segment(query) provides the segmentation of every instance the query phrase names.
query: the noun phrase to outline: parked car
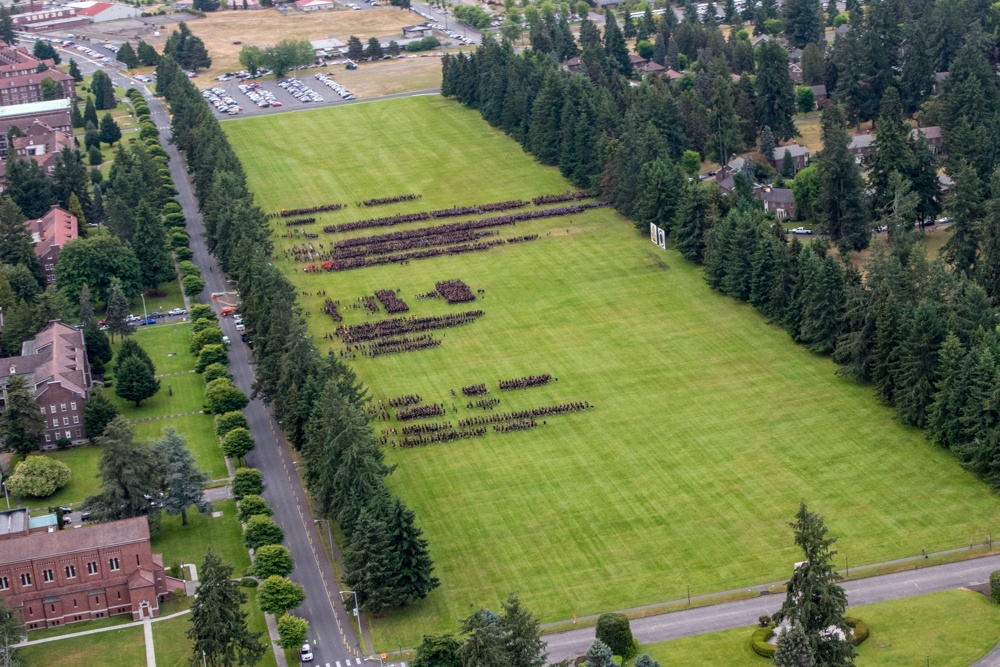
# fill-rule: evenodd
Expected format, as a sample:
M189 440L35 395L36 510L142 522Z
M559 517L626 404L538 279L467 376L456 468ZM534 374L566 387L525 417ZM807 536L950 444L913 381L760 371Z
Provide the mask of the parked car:
M222 338L222 342L225 346L229 346L231 341L229 337L225 335Z
M144 319L140 319L138 323L139 326L143 326L156 324L156 319L152 317L148 317Z
M148 317L156 319L160 319L164 317L164 313L163 313L159 311L154 311L148 314Z
M301 647L300 652L300 660L303 662L309 662L313 661L314 657L310 645L307 643Z
M238 323L236 326L236 330L240 332L244 331L245 329L245 327L242 323Z
M810 235L814 232L810 229L802 227L797 227L789 231L790 233L798 235Z

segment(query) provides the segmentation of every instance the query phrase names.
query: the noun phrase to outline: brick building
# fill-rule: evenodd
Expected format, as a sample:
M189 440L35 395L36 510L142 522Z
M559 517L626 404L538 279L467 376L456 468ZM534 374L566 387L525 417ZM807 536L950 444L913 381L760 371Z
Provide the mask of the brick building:
M19 612L28 629L36 629L122 614L130 614L133 620L159 616L159 603L176 588L182 587L184 582L165 576L162 555L152 553L147 518L140 517L62 530L54 526L32 527L26 508L0 512L0 593L9 607Z
M36 119L24 131L26 136L13 138L12 147L16 155L21 158L33 160L49 174L53 172L58 157L63 148L74 149L72 134L51 127Z
M67 439L74 443L86 442L84 426L84 407L92 389L92 379L82 332L55 319L33 339L24 342L20 356L0 359L0 412L6 405L6 386L11 376L20 376L25 378L46 422L46 432L41 445L43 449L54 449L59 439Z
M72 76L54 68L53 60L40 60L34 57L25 48L0 47L0 105L16 105L42 101L41 81L46 78L51 78L61 85L63 98L72 100L75 96L75 81ZM38 68L43 63L49 68L39 73Z
M60 250L68 242L78 238L78 221L76 217L58 206L54 206L41 218L25 222L33 238L35 253L44 270L47 284L55 285L55 268Z
M62 7L51 7L38 11L29 11L13 15L14 29L30 32L35 32L53 30L61 30L89 24L91 19L85 16L79 16L76 9L72 7L66 6Z
M37 121L52 129L71 136L73 132L72 124L71 103L70 99L59 99L16 105L0 106L0 158L7 159L9 150L8 141L8 132L10 128L15 126L24 131Z

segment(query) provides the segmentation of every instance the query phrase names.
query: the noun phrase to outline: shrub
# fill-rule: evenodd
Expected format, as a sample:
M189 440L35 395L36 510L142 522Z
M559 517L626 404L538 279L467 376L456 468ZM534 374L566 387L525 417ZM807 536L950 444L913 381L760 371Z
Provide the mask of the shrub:
M410 52L415 52L429 50L439 47L441 42L435 37L430 35L418 40L412 41L405 45L404 50Z
M174 249L182 247L188 247L190 243L190 239L187 233L182 230L174 228L174 229L171 233L170 238L171 248Z
M267 545L280 544L284 538L284 533L282 528L269 517L262 515L255 515L250 517L246 524L246 528L244 532L244 543L248 548L255 549Z
M164 225L168 227L177 229L185 227L186 223L185 217L182 213L179 212L175 213L165 213L163 219Z
M851 617L845 617L845 624L854 630L853 635L852 642L854 646L858 646L866 640L867 640L870 634L870 628L865 622L857 618Z
M225 366L219 363L214 363L206 367L203 374L206 384L220 378L225 378L231 380L232 378Z
M193 252L190 248L186 247L179 247L174 250L175 255L178 261L191 260L193 257Z
M768 658L773 658L776 649L775 645L768 643L768 641L774 634L774 628L769 626L764 628L757 629L752 635L751 639L754 652L763 657Z
M210 383L206 388L206 399L208 403L208 407L212 414L218 414L240 410L246 407L249 402L248 397L227 379L220 378Z
M192 335L196 335L202 331L212 328L217 329L219 326L218 321L214 319L195 319L192 324Z
M235 428L247 428L248 424L244 415L238 411L232 411L217 415L215 419L216 425L216 433L220 438L224 437L226 433Z
M248 494L242 497L238 504L238 517L239 521L246 523L251 516L258 515L270 516L273 515L273 510L260 495Z
M190 351L194 354L198 354L208 345L223 345L223 335L221 331L218 327L208 327L201 330L193 335L190 344Z
M254 468L239 468L234 475L232 483L232 493L234 498L239 500L248 495L260 495L263 491L265 487L262 473L258 470Z
M255 551L251 570L255 577L263 579L273 576L286 576L291 573L294 568L294 560L286 547L278 544L263 545Z
M1000 604L1000 570L991 573L990 578L990 598L993 603Z
M606 613L599 616L596 627L596 638L607 644L613 654L628 658L633 657L628 654L632 651L633 641L629 620L624 614L616 613Z
M165 203L162 208L162 213L165 215L176 213L182 213L182 209L180 204L176 200L172 200Z
M758 623L760 627L765 628L771 624L771 617L765 614L758 617Z
M243 577L240 581L240 587L247 588L257 588L259 584L256 578L250 577Z
M201 275L200 269L192 262L188 260L178 262L178 269L183 276L187 276L191 275L200 277Z
M279 644L282 648L289 649L294 649L302 645L308 636L309 624L305 619L289 614L284 614L277 619L277 628L279 636Z
M71 477L70 468L60 461L45 456L37 455L28 457L16 465L13 473L6 480L6 486L10 493L19 496L36 497L40 498L50 496L69 482Z

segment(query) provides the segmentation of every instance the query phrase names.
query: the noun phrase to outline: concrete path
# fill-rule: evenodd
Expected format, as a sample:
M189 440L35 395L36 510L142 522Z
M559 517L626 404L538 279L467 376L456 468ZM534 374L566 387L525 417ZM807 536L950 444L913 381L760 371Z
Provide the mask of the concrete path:
M145 645L146 657L146 663L147 667L156 667L155 649L154 648L151 619L148 618L142 621Z

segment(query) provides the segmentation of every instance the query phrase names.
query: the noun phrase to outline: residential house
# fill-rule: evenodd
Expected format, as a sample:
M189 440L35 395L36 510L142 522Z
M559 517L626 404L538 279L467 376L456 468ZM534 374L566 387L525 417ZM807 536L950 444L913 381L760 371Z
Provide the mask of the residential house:
M940 197L951 195L954 187L954 180L946 174L940 174L938 178L940 186Z
M803 83L804 79L802 68L800 64L796 62L789 62L788 67L789 75L793 83L800 86Z
M682 73L677 71L672 68L668 68L665 73L665 75L670 81L676 80L684 76Z
M33 160L48 173L51 174L55 166L58 157L63 148L74 148L72 132L64 132L50 127L39 120L36 120L24 130L26 136L14 137L12 145L15 154L21 158Z
M645 75L656 75L667 71L667 68L651 60L643 64L636 67L636 70Z
M944 91L944 86L945 82L948 78L949 72L945 71L943 72L938 72L934 74L934 78L933 93L940 96Z
M0 512L0 593L8 607L18 612L29 630L124 614L130 615L133 621L159 616L161 602L177 588L183 588L183 582L165 575L162 554L152 554L147 518L139 517L91 525L75 529L59 530L53 525L46 526L29 517L25 508Z
M835 39L840 38L846 36L850 29L850 25L845 23L837 27L834 31Z
M45 420L46 430L41 443L42 449L55 449L57 441L68 440L74 444L86 442L84 415L84 408L92 389L92 379L82 331L69 326L58 320L53 320L33 339L23 342L21 355L0 359L0 412L6 407L6 387L11 377L18 376L25 378L29 388Z
M62 99L6 106L0 106L0 158L6 159L8 155L8 133L11 127L17 127L23 132L36 120L51 128L72 136L72 129L71 100Z
M646 63L646 59L639 55L634 53L628 55L631 63L634 68L637 68Z
M808 148L794 143L789 145L776 147L771 157L772 166L778 170L782 170L784 157L786 153L790 153L793 161L795 173L808 166L810 153Z
M765 212L770 212L775 214L776 218L781 219L795 219L795 203L793 191L787 188L763 188L761 195Z
M563 63L567 70L573 73L579 73L582 69L582 60L578 57L574 57L568 59Z
M34 244L35 253L44 270L47 285L55 285L55 267L58 261L59 252L68 242L78 238L78 217L55 205L43 217L36 220L30 220L25 223L31 233Z
M815 107L817 109L821 109L829 105L830 101L826 86L821 84L821 85L810 86L813 92Z
M848 147L849 151L854 155L857 163L861 164L866 156L870 154L872 150L872 145L875 137L870 133L866 133L861 135L852 136L851 141Z
M943 147L943 137L941 127L937 126L930 126L928 127L916 128L911 131L910 135L910 139L915 141L921 134L931 149L936 154L942 153Z

